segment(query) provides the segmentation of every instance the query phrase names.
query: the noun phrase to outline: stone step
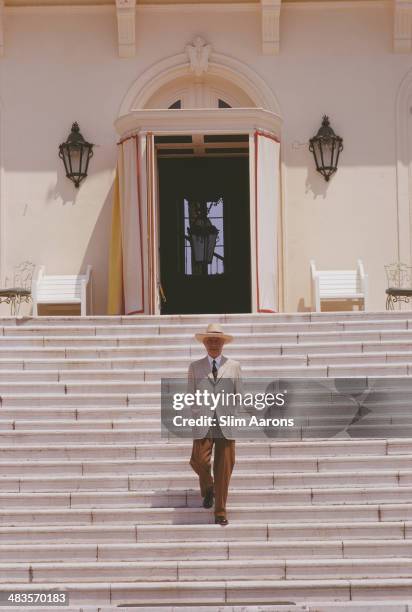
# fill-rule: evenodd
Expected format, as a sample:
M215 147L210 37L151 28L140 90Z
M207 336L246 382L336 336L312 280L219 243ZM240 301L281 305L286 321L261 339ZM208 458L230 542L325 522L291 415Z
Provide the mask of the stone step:
M45 370L53 371L60 370L105 370L119 369L132 370L140 368L148 369L155 368L169 367L171 356L184 362L203 357L203 352L189 357L185 354L177 355L136 355L128 356L121 353L113 357L101 356L97 353L94 357L73 359L62 355L53 359L49 357L48 353L39 352L35 358L27 357L23 348L19 353L20 359L0 357L0 370L20 371ZM238 350L224 351L227 356L237 360L244 364L261 365L308 365L322 365L339 364L348 365L356 363L374 363L401 362L410 363L412 354L411 350L397 351L391 351L338 352L339 345L336 353L314 353L302 352L302 354L288 355L273 353L256 354L252 351L242 351Z
M132 371L142 369L148 370L152 368L159 369L166 361L164 354L160 356L122 357L111 358L97 356L87 359L74 359L61 357L52 359L42 358L12 359L0 358L0 371L19 372L45 371L50 372L72 371L79 372L89 372L94 375L97 369L102 374L112 370L127 370ZM355 364L366 365L392 363L412 363L412 351L387 352L323 353L315 354L280 355L246 353L224 352L229 356L248 366L254 366L263 365L267 367L283 366L324 365L351 365ZM186 370L190 359L201 357L201 352L197 356L177 355L169 356L176 367Z
M69 394L59 393L10 393L1 395L1 402L2 408L9 408L14 407L21 408L29 406L42 409L47 407L66 408L78 408L104 406L112 408L120 406L129 407L135 406L144 409L150 406L159 409L159 393L146 391L138 393L73 393ZM393 392L396 391L396 403L401 407L405 406L411 390L399 386L389 390L383 389L381 380L379 395L374 397L374 404L378 408L386 405L390 398L390 392L393 401ZM412 384L412 379L407 378L396 378L396 386L403 380L407 382L409 388ZM383 438L393 437L388 432ZM395 379L388 378L389 383ZM310 407L307 402L306 406Z
M94 525L79 524L73 525L44 526L40 525L5 527L0 527L0 539L3 544L44 543L58 540L61 543L144 542L209 541L215 541L222 538L222 526L211 524L212 515L200 508L203 519L203 523L191 524L196 511L191 511L190 523L186 524L167 523L126 525L105 523ZM404 521L352 521L309 523L281 523L233 521L225 528L224 536L227 541L292 539L322 540L359 538L366 539L412 539L412 522ZM178 509L181 514L184 509Z
M320 599L324 601L375 600L391 599L406 600L412 596L412 580L408 578L388 579L338 580L251 580L245 581L227 580L204 582L199 581L173 582L146 582L132 583L128 582L92 583L83 584L75 582L64 583L64 589L69 592L71 605L109 604L121 606L125 603L174 605L206 603L210 605L236 603L244 605L262 603L272 604L300 601ZM54 589L62 589L61 583L56 582L36 583L37 590ZM28 590L26 583L3 583L3 589Z
M249 321L253 320L260 321L278 321L283 320L287 321L334 320L368 320L377 318L382 319L406 319L411 317L410 310L398 310L394 311L380 310L373 311L344 311L314 312L270 313L238 313L216 314L206 313L202 314L122 315L90 315L86 316L72 315L39 316L21 315L15 317L7 316L1 317L2 325L7 326L34 325L73 325L106 324L153 324L153 322L168 322L179 325L185 322L198 322L202 323L215 322L219 323Z
M143 396L140 403L133 400L135 396L127 395L125 407L119 400L125 399L116 394L112 406L109 402L102 406L93 406L92 397L84 396L86 407L79 406L76 393L75 401L71 402L69 397L63 397L61 404L54 405L49 401L45 401L45 405L37 407L35 411L27 406L27 398L23 398L22 405L16 405L12 402L7 401L11 396L3 396L5 402L1 412L3 419L16 420L23 419L36 421L40 420L83 419L91 418L96 421L109 418L117 420L123 419L130 423L130 419L141 419L142 421L155 418L159 422L161 415L161 409L158 396L156 403L149 403L145 405ZM344 394L340 397L336 394L332 402L330 395L326 391L326 386L321 388L317 379L313 387L309 383L306 388L306 399L300 391L293 391L293 401L289 402L288 415L302 419L308 417L312 418L327 417L327 422L331 419L337 419L355 414L356 403L350 402ZM409 389L400 388L392 390L392 400L390 400L390 390L375 388L372 395L366 405L372 409L373 414L365 415L363 422L368 422L373 419L385 419L390 422L393 417L404 417L410 415L410 397L412 389L412 377ZM259 417L270 416L270 411L266 408L262 411L253 412L253 408L249 408L246 414L254 414ZM327 385L333 387L335 383L332 379ZM298 379L300 385L303 379Z
M172 335L176 333L176 328L183 335L193 335L199 331L199 323L189 322L169 323L162 320L156 322L134 323L124 322L120 325L110 322L103 324L95 324L87 322L82 325L57 324L52 326L43 324L31 324L12 326L6 325L0 327L0 334L8 337L25 336L75 335L112 335L119 336L131 334L152 335ZM301 320L293 321L273 319L269 321L259 319L240 322L236 321L222 323L222 328L234 335L242 333L256 334L260 332L267 333L281 331L336 331L382 329L407 330L412 327L412 314L409 312L409 318L401 318L379 317L367 320L341 320L337 319L331 320L320 319L309 321Z
M245 356L254 357L300 356L330 354L341 355L345 353L360 355L364 353L370 354L411 353L411 340L393 340L366 341L365 338L350 342L346 341L334 342L329 341L319 342L302 342L297 343L263 344L255 343L253 337L253 341L243 342L236 341L225 349L225 354L233 358L243 360ZM133 359L140 358L144 359L147 354L147 346L132 345L88 347L76 346L75 348L63 346L50 348L48 345L36 347L0 345L0 359L5 360L9 359L19 361L53 359L68 360L101 359ZM198 344L193 345L172 344L168 343L161 346L151 346L150 351L150 358L166 359L181 358L187 361L200 358L204 354Z
M62 372L73 371L77 373L86 373L95 374L98 370L101 374L117 370L122 370L132 372L142 370L146 371L152 368L161 369L164 364L168 363L168 359L164 354L160 356L143 356L109 358L96 356L92 359L72 359L60 357L53 359L42 358L36 359L8 359L0 358L0 372L5 371L18 373L38 371L55 372ZM259 355L242 353L233 357L250 366L273 366L284 365L288 366L295 365L307 365L307 355ZM358 353L352 354L366 362L386 363L386 353ZM169 356L175 366L187 371L189 359L187 355ZM404 353L394 353L399 357L398 361L409 362L412 357L412 352ZM343 356L343 362L350 361ZM202 358L200 351L197 357ZM340 355L334 355L337 359Z
M125 543L72 543L0 544L0 562L7 563L34 562L114 562L141 561L224 560L228 559L248 561L252 559L270 560L279 559L283 560L332 559L349 559L368 558L383 559L412 558L412 540L392 539L348 539L308 540L303 539L287 540L278 539L270 541L240 541L226 540L222 538L215 541L196 541Z
M357 364L361 365L382 364L391 364L399 362L404 363L412 363L412 352L405 347L405 351L400 351L388 352L378 351L374 352L370 351L366 351L359 353L314 353L309 353L306 357L308 365L327 365L331 366L338 365L352 365ZM280 356L284 359L294 357L294 355L285 355ZM296 358L300 355L295 355ZM279 361L280 365L283 362Z
M100 407L90 406L86 408L71 406L66 405L32 409L27 406L3 407L1 411L2 419L7 430L15 422L21 428L24 421L26 430L43 426L46 430L53 426L58 430L64 428L74 421L92 421L100 425L104 421L108 429L130 427L137 429L146 429L149 423L159 426L161 415L161 410L159 406L104 406ZM354 408L345 400L328 405L328 398L325 393L325 401L312 402L312 404L294 401L293 406L289 408L291 416L300 418L297 424L304 425L311 424L318 425L335 423L347 425L354 414ZM410 400L406 392L402 392L400 400L392 400L390 413L388 409L388 399L379 400L374 398L373 407L373 413L363 418L363 424L376 424L410 422ZM256 416L270 416L263 412ZM175 441L182 440L185 438L176 438ZM387 435L392 431L388 428ZM28 423L34 423L32 428ZM165 437L161 442L165 443ZM283 440L278 438L279 443Z
M352 486L357 489L367 486L374 487L393 486L405 488L412 485L412 470L350 470L307 473L303 472L287 472L280 474L276 472L246 471L236 468L231 480L232 486L244 489L257 489L261 488L281 490L293 488L297 489L310 487L314 489L318 486L324 494L330 488L346 488ZM122 486L127 483L128 490L151 490L155 487L168 490L172 489L193 488L196 477L190 468L184 463L180 472L171 473L158 473L148 472L144 474L123 474L121 479L118 473L95 474L83 476L82 474L61 476L58 466L54 474L20 476L18 473L14 476L4 475L0 477L1 490L25 491L38 490L48 491L53 489L66 491L69 487L80 488L93 484L110 487L115 482L116 486Z
M386 599L385 601L370 600L362 602L347 602L325 601L297 602L290 605L284 603L267 605L263 604L257 605L248 605L246 609L244 605L219 605L218 612L333 612L343 612L347 611L362 612L411 612L410 603ZM163 606L154 605L133 607L133 604L130 610L138 610L141 612L211 612L211 607L207 605ZM116 612L118 608L105 606L97 608L86 606L79 608L70 608L67 612ZM28 611L18 607L18 612L26 612ZM36 612L43 612L43 610L36 610ZM45 608L45 610L50 610L53 608Z
M3 323L5 318L1 317L0 334L10 336L35 334L40 335L64 335L71 334L98 335L102 333L112 333L116 335L137 333L149 335L170 334L175 334L177 330L184 335L194 335L204 323L193 320L167 320L163 316L159 319L143 320L130 318L119 323L111 320L100 321L88 316L83 322L78 320L64 321L56 321L54 325L42 320L27 322L23 325L8 325ZM364 330L382 327L406 330L411 328L412 320L411 311L405 311L405 316L399 317L391 316L386 313L365 319L352 317L343 318L339 316L311 318L279 316L263 318L256 314L219 323L224 330L234 334L243 333L253 333L261 331L291 330L334 330L357 329Z
M131 391L146 388L148 383L159 382L161 378L185 378L187 371L187 366L179 368L164 367L160 368L153 367L144 369L137 367L133 369L124 369L118 368L89 370L59 369L48 370L40 369L8 370L0 369L0 391L11 392L14 388L17 392L25 391L29 383L29 391L45 392L45 387L55 391L61 391L65 393L73 392L72 385L83 385L86 381L91 392L104 390L119 383L119 390L123 390L125 383ZM412 374L412 362L401 361L378 363L359 363L355 365L342 363L335 365L307 365L306 360L302 359L301 363L287 364L281 364L247 365L242 367L243 375L250 378L279 376L286 377L311 377L358 376L404 376ZM67 382L66 389L62 384Z
M18 325L9 325L3 316L0 320L0 324L3 335L11 335L37 333L78 333L79 328L85 334L98 334L105 331L109 334L113 329L117 334L126 333L130 330L134 333L147 333L155 335L163 333L176 333L177 329L189 334L194 334L204 322L193 318L183 320L169 319L163 314L159 319L152 315L150 320L139 317L134 319L130 317L126 320L119 322L114 319L104 319L100 320L89 316L83 321L68 320L63 318L54 321L53 326L46 318L27 320L20 319ZM399 329L409 329L412 318L411 311L406 311L400 316L386 312L366 317L355 316L346 317L336 313L322 313L321 317L312 316L306 317L298 313L294 314L279 314L273 317L264 317L252 314L223 321L219 321L224 331L237 332L245 331L250 333L266 327L270 329L279 328L292 328L304 329L312 327L316 329L325 329L357 327L363 329L369 326L385 325Z
M371 599L360 601L339 602L333 601L312 601L305 603L297 604L296 612L392 612L412 612L410 604L410 600L403 602L395 598L385 598L385 601L379 601ZM152 609L145 606L141 612L160 612L161 608L152 607ZM173 607L173 612L192 612L187 608L178 610L176 607ZM283 612L283 608L280 606L274 608L274 612ZM238 607L236 611L234 606L231 612L241 612ZM98 612L106 612L105 608L101 608ZM288 611L286 607L286 612L293 612L293 607Z
M267 605L263 604L257 605L248 605L246 609L244 605L219 605L218 612L346 612L411 612L411 608L407 601L404 602L386 599L385 601L372 600L355 602L351 601L346 602L326 601L297 602L290 605L284 603ZM216 610L207 605L201 605L197 604L193 605L176 606L162 605L149 605L135 606L129 603L127 609L142 612L211 612ZM66 612L118 612L119 607L109 606L83 606L65 608ZM43 612L46 610L55 610L55 608L45 607L40 608L34 607L29 608L35 612ZM14 612L27 612L27 608L17 607L13 607Z
M103 430L89 431L75 430L71 431L63 430L36 430L38 429L12 431L0 430L0 447L5 443L13 443L17 445L21 443L48 443L52 442L61 444L78 443L116 444L117 442L124 443L134 443L140 440L146 442L151 440L158 441L160 433L158 425L155 429L144 429L134 430L130 429L122 430Z
M385 353L402 352L410 352L411 344L410 340L405 340L399 339L395 341L383 339L376 341L365 340L351 341L353 342L343 341L338 343L329 341L319 342L300 342L299 344L289 343L283 343L279 346L281 355L321 354L344 353L370 353L381 352Z
M95 376L88 379L87 372L74 373L70 371L57 372L33 371L13 371L6 377L7 372L0 370L0 394L8 396L12 396L30 394L35 396L48 395L81 395L87 381L87 395L102 394L127 394L152 393L160 394L160 378L177 378L185 379L187 370L165 369L159 370L111 370L103 374L97 369ZM403 379L410 389L411 382L409 378L412 373L412 364L398 362L381 364L359 364L355 366L340 365L332 366L288 366L243 368L244 372L249 378L268 378L273 377L310 379L311 378L323 378L365 376L386 378L388 385L400 392L399 383L391 380L396 378ZM384 389L380 386L379 390L382 394Z
M110 562L106 561L45 563L0 563L0 583L25 582L35 583L54 582L64 583L76 581L80 583L116 581L117 582L184 581L217 581L224 575L226 580L317 580L334 579L349 580L363 578L369 579L388 578L412 578L412 558L380 559L367 558L363 559L332 559L326 558L305 560L263 559L234 560L192 561L154 561L150 562L136 561Z
M158 440L150 443L144 442L137 444L110 445L88 444L72 444L65 446L48 444L44 445L1 445L0 450L0 459L83 459L111 458L116 459L125 458L132 459L136 458L177 457L187 458L191 451L192 441L188 440L172 443L165 440ZM287 457L291 456L312 457L329 456L329 457L358 455L375 456L398 455L403 454L412 455L412 439L403 440L342 440L324 441L321 446L317 441L299 441L295 442L283 441L272 442L258 441L249 442L240 440L236 442L236 457L261 456ZM32 410L28 408L2 409L1 414L9 418L16 417L21 418L34 415ZM99 415L103 419L106 413L104 408L97 407L77 413L78 418L96 414L96 423ZM39 419L43 418L47 419L57 411L59 407L36 409L36 415ZM62 418L75 418L77 412L73 409L62 409L58 416ZM126 408L114 408L107 411L115 414L118 410L122 415ZM130 409L131 413L135 414L135 409Z
M138 497L136 504L130 508L120 502L111 503L113 499L105 500L99 497L96 504L93 503L96 496L92 495L72 493L70 500L48 495L49 499L54 507L55 498L60 504L65 501L66 508L44 509L46 495L35 501L33 507L29 506L30 499L24 494L4 494L0 496L5 503L0 513L0 523L2 528L17 526L40 526L100 525L109 524L115 526L122 524L126 526L135 524L144 525L154 524L171 525L204 525L214 523L213 512L205 512L199 502L188 507L186 500L176 495L170 494L168 504L163 507L154 500L151 506L149 501L140 506ZM231 521L247 523L251 521L258 524L276 520L278 527L295 520L296 528L310 526L315 529L317 522L323 527L336 521L360 521L376 524L397 521L403 522L412 520L412 503L362 503L331 504L327 503L310 504L304 499L300 505L261 503L257 497L246 505L232 504L231 497L227 505ZM20 509L25 502L29 505L27 509Z
M187 489L174 487L169 489L130 489L130 480L126 477L122 478L106 477L96 478L84 477L64 479L60 477L43 479L37 478L16 479L12 477L2 477L0 492L3 507L0 511L0 518L4 508L17 507L24 503L28 506L77 507L123 507L127 506L162 507L199 507L201 503L200 494L192 481L192 489ZM352 486L313 488L287 488L279 489L257 488L239 488L235 482L230 491L229 506L265 504L315 504L403 503L412 501L412 487L395 485L391 487L373 486Z
M119 490L123 490L126 486L131 491L152 491L154 486L168 490L194 487L193 474L160 475L155 474L137 475L119 477L119 475L85 476L74 477L70 476L40 476L14 477L4 476L0 477L1 492L47 492L51 490L65 492L72 489L77 490L88 490L96 484L104 490L105 486L101 482L107 482L107 487ZM397 485L400 480L408 484L412 484L412 470L405 474L389 470L384 473L377 471L364 472L360 474L356 472L331 472L327 474L309 474L304 477L299 474L286 473L283 479L271 473L264 473L258 472L250 473L236 470L231 480L232 487L237 486L246 489L273 488L276 479L276 489L307 487L313 485L321 487L327 487L332 484L346 486L351 482L355 486L370 486Z
M173 472L182 472L190 470L189 464L172 458L146 460L142 459L129 460L123 459L116 460L58 461L38 461L31 463L24 461L9 462L0 460L0 474L4 476L21 475L58 475L127 474L169 474ZM264 471L312 473L317 472L366 469L370 470L391 469L412 469L412 457L406 456L385 456L373 457L361 455L354 455L346 457L295 458L291 457L242 457L241 466L242 471L264 472Z
M15 406L19 407L28 406L32 406L33 408L59 405L63 407L106 406L143 406L159 405L159 394L154 392L146 392L142 393L74 393L69 395L65 394L41 393L27 393L21 394L15 393L1 395L1 408Z
M133 430L136 434L136 438L144 438L144 431L159 431L160 421L160 414L152 412L146 415L135 418L125 418L103 419L77 418L65 419L61 418L28 420L11 418L7 419L0 419L0 430L4 432L11 431L15 432L36 430L40 432L51 431L55 433L62 431L69 433L76 431L84 431L88 432L96 430L109 434L113 432ZM298 417L298 421L290 432L282 431L282 438L297 438L303 430L307 438L319 437L321 430L325 431L325 437L335 435L349 424L353 415L353 411L348 409L340 414L328 415L325 423L325 415L321 408L314 407L320 414L307 415ZM356 427L358 432L364 431L366 436L371 432L370 437L379 437L379 429L395 435L400 431L400 435L410 435L412 431L412 417L409 410L397 410L393 415L378 414L378 413L364 417L363 422ZM184 437L170 435L170 440L191 439L190 429ZM259 439L266 440L271 438L263 433ZM277 437L273 434L272 439Z
M330 489L353 488L353 489L394 487L407 488L412 485L412 470L394 470L334 471L319 473L301 473L287 472L283 474L257 471L246 472L236 468L231 480L231 489L256 490L260 489L281 491L311 488L313 493L319 488L319 495L326 495ZM168 474L118 475L70 476L54 475L32 476L0 476L0 492L38 492L65 492L69 491L110 490L149 491L156 490L175 491L195 489L196 483L195 476L190 470L185 473ZM399 491L400 497L403 491Z
M13 443L14 444L57 443L68 445L72 443L89 444L97 444L134 443L152 441L158 442L160 437L159 422L156 429L145 428L135 429L119 429L90 431L78 430L51 430L47 429L15 430L0 430L0 445ZM334 436L340 435L340 430L347 425L347 419L341 420L334 425L322 428L315 420L312 427L299 427L288 433L288 440L315 439L321 441L330 439ZM380 427L375 424L370 427L357 425L357 433L361 438L369 437L384 438L385 433L409 438L412 432L411 425L408 420L408 428L404 420L398 419L399 423L388 427L389 421L383 420ZM171 438L174 442L177 438ZM283 439L287 439L285 434Z
M178 333L151 335L146 333L117 335L78 335L70 333L69 335L34 336L30 335L12 336L0 335L0 347L44 347L48 348L61 347L102 347L143 346L147 347L162 346L169 344L176 345L199 347L198 343L191 334ZM298 331L299 327L294 331L256 332L252 333L242 332L236 333L236 342L240 344L252 339L254 344L268 344L273 345L285 343L291 344L325 342L333 343L346 342L353 342L410 341L412 337L412 327L407 329L387 329L373 328L357 330L323 331Z
M94 409L57 408L55 413L49 411L31 413L25 408L7 408L1 412L0 429L21 429L25 430L40 429L70 430L74 428L86 429L94 424L101 430L127 429L142 430L160 428L162 412L159 406L132 406L134 407L102 408L100 413ZM336 427L336 431L327 431L325 438L338 434L340 430L348 426L356 412L356 406L344 399L340 402L330 402L325 392L324 400L310 403L292 401L286 416L295 418L294 426L287 430L283 428L277 432L274 427L269 434L262 427L260 432L250 433L249 439L258 441L283 440L289 437L295 438L299 428L315 427L320 428ZM388 425L386 433L396 436L397 432L391 425L411 424L411 403L407 396L411 393L411 392L401 391L402 399L389 403L387 399L373 401L371 413L366 415L356 427L356 436L360 436L361 427L369 428L373 425L381 426ZM262 412L249 410L236 415L247 419L254 414L258 418L274 418L280 415L266 410ZM171 433L168 438L171 443L191 439L191 429L182 430L182 435ZM237 440L248 439L246 432L239 430ZM365 438L384 438L374 434L370 435L365 428ZM167 440L166 429L162 439ZM386 397L387 393L383 391L382 398ZM401 434L406 437L406 429ZM320 433L315 437L321 437Z

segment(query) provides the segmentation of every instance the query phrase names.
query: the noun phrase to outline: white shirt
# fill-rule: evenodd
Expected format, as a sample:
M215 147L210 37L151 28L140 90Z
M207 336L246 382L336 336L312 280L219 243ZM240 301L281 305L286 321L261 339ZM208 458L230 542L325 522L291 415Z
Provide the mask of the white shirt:
M220 366L220 362L222 358L222 354L218 355L216 358L212 358L209 354L207 356L208 358L211 370L212 370L213 366L213 359L216 363L216 367L218 370Z

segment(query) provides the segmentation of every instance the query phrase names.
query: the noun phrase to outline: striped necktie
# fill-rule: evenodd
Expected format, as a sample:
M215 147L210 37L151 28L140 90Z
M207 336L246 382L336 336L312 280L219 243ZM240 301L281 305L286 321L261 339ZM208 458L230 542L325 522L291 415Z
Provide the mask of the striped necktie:
M216 366L216 362L217 361L213 360L212 365L212 372L214 380L215 382L217 378L217 371L218 371Z

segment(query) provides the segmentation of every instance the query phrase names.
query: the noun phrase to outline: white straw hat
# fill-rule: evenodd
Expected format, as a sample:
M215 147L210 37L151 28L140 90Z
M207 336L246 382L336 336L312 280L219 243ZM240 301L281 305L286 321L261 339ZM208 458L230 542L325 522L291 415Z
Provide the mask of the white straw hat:
M220 325L212 323L208 325L205 333L199 333L195 334L195 338L201 343L206 338L215 337L223 338L226 343L233 341L233 336L229 334L225 334L222 329Z

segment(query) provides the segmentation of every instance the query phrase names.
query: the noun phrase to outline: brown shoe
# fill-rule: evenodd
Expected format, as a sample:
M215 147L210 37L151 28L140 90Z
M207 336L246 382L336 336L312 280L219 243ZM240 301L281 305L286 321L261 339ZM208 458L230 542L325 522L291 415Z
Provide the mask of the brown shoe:
M220 516L215 516L215 524L220 524L221 526L225 526L228 525L228 521L226 517Z
M214 496L214 492L213 488L212 488L207 491L205 496L203 499L203 504L202 504L204 508L210 508L213 506Z

